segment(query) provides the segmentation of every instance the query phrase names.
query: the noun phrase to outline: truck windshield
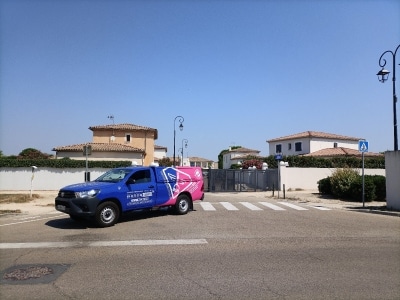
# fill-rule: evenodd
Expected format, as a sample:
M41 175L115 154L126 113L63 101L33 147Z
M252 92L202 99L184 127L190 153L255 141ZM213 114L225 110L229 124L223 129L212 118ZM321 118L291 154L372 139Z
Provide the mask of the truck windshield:
M95 182L112 182L114 183L119 182L124 179L126 175L131 173L131 170L127 169L114 169L107 172L96 179Z

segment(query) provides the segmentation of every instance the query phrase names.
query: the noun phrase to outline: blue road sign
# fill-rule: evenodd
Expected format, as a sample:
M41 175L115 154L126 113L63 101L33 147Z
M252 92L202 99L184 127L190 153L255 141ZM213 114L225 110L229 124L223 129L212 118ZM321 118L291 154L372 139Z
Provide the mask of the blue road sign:
M358 144L358 150L361 152L368 152L368 141L362 140L360 140Z
M282 155L278 154L274 156L275 160L282 160Z

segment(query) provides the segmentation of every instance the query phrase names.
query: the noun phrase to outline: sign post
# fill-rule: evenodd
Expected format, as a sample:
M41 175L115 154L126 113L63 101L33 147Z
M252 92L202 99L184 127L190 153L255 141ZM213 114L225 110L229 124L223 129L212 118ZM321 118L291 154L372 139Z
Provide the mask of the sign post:
M88 155L91 155L92 149L91 145L84 145L83 148L83 155L87 156L86 157L86 170L84 176L85 182L91 181L90 180L90 172L88 170Z
M278 168L278 200L280 196L281 185L280 170L280 162L282 159L283 158L281 153L276 153L276 156L275 154L274 158L277 162Z
M362 197L363 209L365 206L365 189L364 172L364 153L367 152L368 152L368 145L369 147L368 141L364 140L360 140L358 144L358 148L361 153L362 153Z

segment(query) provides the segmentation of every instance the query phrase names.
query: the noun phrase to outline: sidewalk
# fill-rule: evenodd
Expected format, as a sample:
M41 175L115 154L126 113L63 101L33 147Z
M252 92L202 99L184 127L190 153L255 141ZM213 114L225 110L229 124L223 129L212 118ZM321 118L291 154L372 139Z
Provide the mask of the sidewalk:
M339 200L325 195L321 195L316 191L306 190L308 191L287 191L285 193L275 191L274 193L270 191L262 192L248 192L216 193L206 192L205 197L205 201L207 201L207 195L212 195L213 197L230 198L250 198L271 199L292 202L314 206L322 206L333 209L341 209L364 212L396 216L400 216L400 211L393 211L386 208L386 202L365 202L363 207L363 202L351 202ZM54 200L57 195L58 191L33 191L34 196L39 194L40 198L33 198L32 201L24 203L0 203L0 211L14 211L18 210L21 212L14 212L17 214L48 214L57 212L54 207ZM0 194L25 194L30 195L30 191L0 191Z
M281 191L279 194L279 198L284 198L289 201L295 201L299 203L307 203L307 205L312 205L316 206L320 205L326 207L336 209L343 209L357 211L362 212L396 216L400 216L400 211L395 211L391 210L386 207L386 201L380 201L364 202L364 205L361 200L359 202L353 201L348 201L340 200L336 199L329 195L322 195L317 192L319 191L287 191L284 195ZM266 192L269 198L278 198L278 193L276 192L272 196L272 192Z

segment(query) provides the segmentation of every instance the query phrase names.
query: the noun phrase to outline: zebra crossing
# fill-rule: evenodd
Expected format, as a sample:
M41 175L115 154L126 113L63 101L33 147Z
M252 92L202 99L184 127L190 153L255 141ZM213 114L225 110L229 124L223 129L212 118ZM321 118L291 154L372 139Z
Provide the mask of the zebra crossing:
M320 206L308 206L306 207L287 202L276 202L276 204L271 203L263 201L261 202L238 202L234 204L230 202L206 202L195 202L205 211L216 211L220 209L230 211L238 211L244 209L252 211L256 211L271 210L278 211L295 210L299 211L316 210L327 211L332 209L326 207Z

